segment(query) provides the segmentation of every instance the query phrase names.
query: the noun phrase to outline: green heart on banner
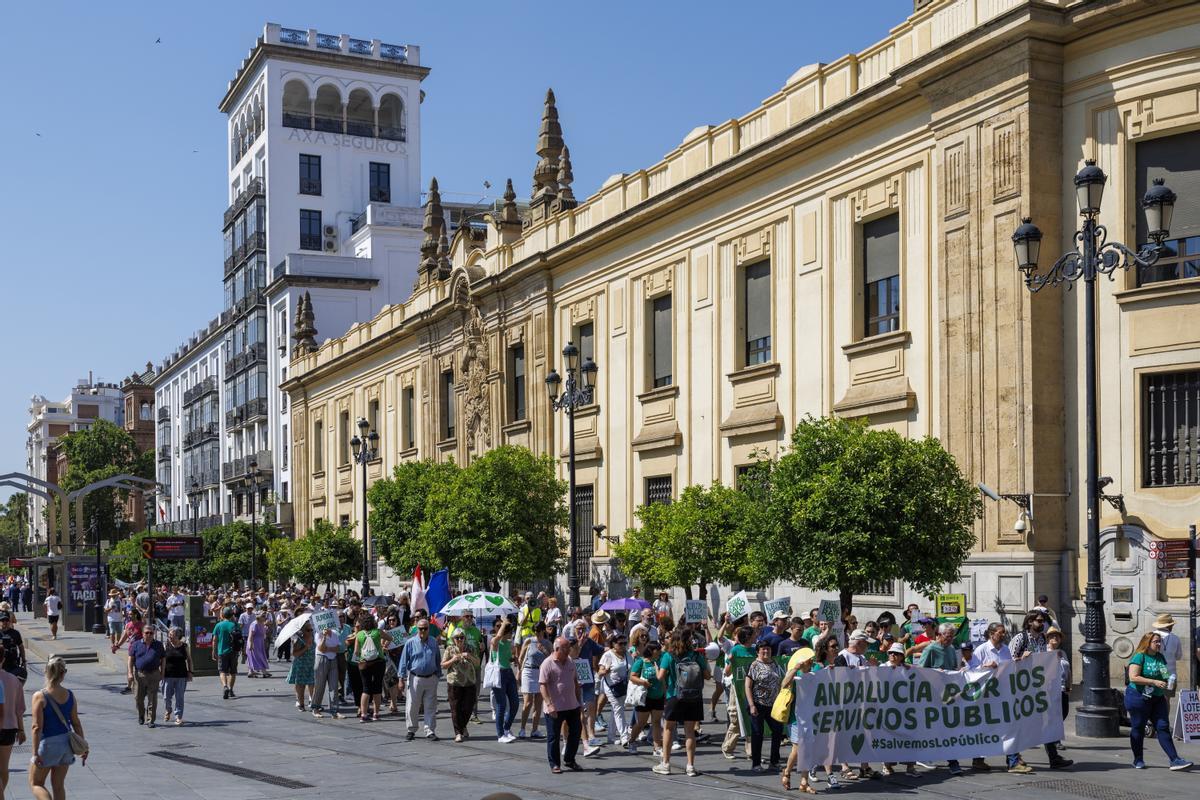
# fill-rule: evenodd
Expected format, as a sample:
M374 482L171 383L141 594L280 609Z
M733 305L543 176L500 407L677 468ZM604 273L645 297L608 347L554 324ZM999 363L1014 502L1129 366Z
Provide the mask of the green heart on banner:
M865 734L860 733L852 736L850 744L855 755L857 755L861 750L865 740Z

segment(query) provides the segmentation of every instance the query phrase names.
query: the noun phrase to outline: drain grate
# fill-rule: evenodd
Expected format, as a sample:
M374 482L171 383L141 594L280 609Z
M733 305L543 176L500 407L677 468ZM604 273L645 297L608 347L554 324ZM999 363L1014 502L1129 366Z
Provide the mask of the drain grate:
M277 776L262 772L233 765L228 765L217 762L165 750L155 750L148 754L168 760L210 769L231 775L261 782L285 788L297 789L314 788L311 784Z
M1120 787L1103 785L1072 779L1051 779L1020 784L1021 790L1036 788L1072 795L1090 800L1160 800L1154 796L1132 792Z

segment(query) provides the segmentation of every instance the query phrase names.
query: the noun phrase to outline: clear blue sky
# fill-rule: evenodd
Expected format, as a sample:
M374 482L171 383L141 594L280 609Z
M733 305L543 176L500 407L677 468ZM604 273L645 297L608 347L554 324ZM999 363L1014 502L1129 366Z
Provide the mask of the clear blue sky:
M24 469L28 397L35 393L62 400L79 376L118 381L149 361L157 362L221 310L221 219L225 204L225 123L215 106L266 22L421 46L422 62L433 70L424 83L422 177L438 176L443 192L479 194L486 179L499 189L510 175L520 195L528 194L544 90L554 87L581 200L612 174L652 165L694 127L742 115L782 86L790 74L807 63L828 62L879 40L912 10L910 0L756 2L747 4L698 2L462 3L401 2L353 4L319 2L55 2L5 2L0 20L6 33L0 61L5 80L4 124L0 126L0 214L7 234L0 252L0 329L5 345L4 379L0 383L0 472Z

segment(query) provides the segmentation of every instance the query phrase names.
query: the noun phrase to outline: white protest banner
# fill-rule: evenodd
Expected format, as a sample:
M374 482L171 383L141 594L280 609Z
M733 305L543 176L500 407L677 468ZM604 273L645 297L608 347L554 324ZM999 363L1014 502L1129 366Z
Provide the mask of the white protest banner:
M685 601L685 622L692 623L705 622L708 617L708 611L706 601L697 599L689 599Z
M783 597L774 599L764 602L764 612L770 621L778 610L788 614L791 614L791 601L790 597Z
M337 612L332 609L323 609L318 611L313 612L310 621L313 627L314 635L319 636L323 630L327 629L340 630L340 625L337 618Z
M726 603L726 609L732 619L736 620L747 615L750 611L748 598L745 591L741 591L728 599Z
M1037 653L1019 662L1005 662L993 670L951 672L913 667L823 670L798 677L796 684L796 715L801 724L800 764L888 762L931 762L1016 753L1063 737L1057 653Z
M821 600L818 613L818 620L823 620L833 623L840 622L840 602L836 600Z
M1175 738L1180 739L1186 742L1200 741L1200 694L1195 690L1184 690L1179 692L1178 699L1174 733Z

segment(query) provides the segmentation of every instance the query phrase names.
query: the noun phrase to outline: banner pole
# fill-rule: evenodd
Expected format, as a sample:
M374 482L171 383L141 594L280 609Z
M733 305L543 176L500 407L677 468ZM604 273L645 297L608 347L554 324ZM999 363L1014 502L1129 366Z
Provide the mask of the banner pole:
M1197 611L1196 572L1197 546L1197 526L1194 524L1189 526L1188 568L1189 572L1189 622L1190 676L1191 690L1197 690L1198 673L1197 652L1197 627L1196 623Z

